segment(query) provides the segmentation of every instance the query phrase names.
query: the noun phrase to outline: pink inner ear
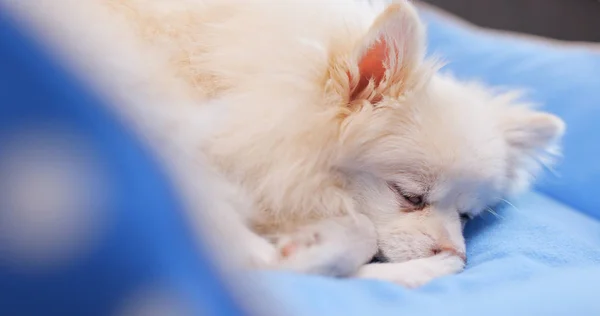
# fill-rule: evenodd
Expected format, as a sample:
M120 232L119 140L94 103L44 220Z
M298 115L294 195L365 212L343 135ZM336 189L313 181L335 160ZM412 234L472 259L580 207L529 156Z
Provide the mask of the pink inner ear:
M384 40L380 40L371 47L368 50L359 62L359 68L360 78L358 84L353 90L351 98L355 100L355 97L367 87L370 79L373 79L376 85L382 81L385 74L385 65L384 61L388 58L388 46Z

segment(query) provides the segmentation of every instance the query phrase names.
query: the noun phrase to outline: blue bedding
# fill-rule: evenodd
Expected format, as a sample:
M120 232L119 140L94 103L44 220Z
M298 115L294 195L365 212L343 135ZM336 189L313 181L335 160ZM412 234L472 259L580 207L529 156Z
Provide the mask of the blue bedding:
M289 305L290 315L474 315L600 315L600 221L600 162L600 124L600 47L595 51L582 48L568 48L502 36L491 35L428 13L429 48L431 53L450 61L445 69L464 79L477 79L494 85L527 88L531 99L564 118L568 125L563 162L556 170L555 175L549 174L542 178L534 192L528 193L497 210L498 216L488 214L470 223L466 229L469 264L463 273L437 280L419 289L409 290L386 282L365 280L340 280L275 273L264 274L265 285L283 302Z
M381 281L336 279L280 273L265 272L255 275L286 310L277 310L276 315L517 315L600 315L600 221L600 165L597 161L600 152L600 53L582 48L563 48L482 33L428 14L430 51L452 61L446 69L463 78L478 78L490 84L529 87L532 98L564 118L568 125L564 161L556 171L560 177L548 176L531 192L496 210L499 216L488 214L469 223L466 229L469 263L464 273L439 279L421 288L412 290ZM47 56L42 49L20 32L0 9L0 153L4 153L4 138L18 130L36 127L50 122L87 140L105 168L105 179L117 193L105 215L111 219L98 243L75 260L47 266L37 261L38 269L14 265L4 239L0 238L0 315L116 315L143 293L150 308L176 307L162 311L167 315L244 315L204 254L198 252L186 223L177 211L180 207L175 193L151 156L105 109L100 99ZM270 300L261 303L269 308ZM0 220L5 210L0 207Z
M460 274L439 279L419 289L411 290L385 282L365 280L340 280L284 274L268 274L264 276L266 286L272 289L277 298L289 305L290 315L474 315L600 315L600 303L597 298L600 285L600 224L566 206L539 194L531 193L513 202L513 206L505 207L497 212L498 216L487 214L469 224L466 230L469 262L466 270Z

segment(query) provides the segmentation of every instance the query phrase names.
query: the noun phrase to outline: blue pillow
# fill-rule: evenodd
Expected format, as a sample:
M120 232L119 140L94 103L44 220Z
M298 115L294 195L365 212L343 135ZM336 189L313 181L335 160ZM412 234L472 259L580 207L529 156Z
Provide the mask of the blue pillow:
M600 45L567 45L547 40L539 40L523 39L484 31L455 22L438 14L427 11L422 14L428 24L429 40L429 51L433 54L441 56L449 62L445 69L464 79L479 79L491 85L524 88L530 91L529 98L533 101L542 105L545 110L555 113L564 119L567 124L567 132L564 139L564 159L557 167L553 176L548 174L538 182L537 189L541 192L587 214L600 218L600 150Z

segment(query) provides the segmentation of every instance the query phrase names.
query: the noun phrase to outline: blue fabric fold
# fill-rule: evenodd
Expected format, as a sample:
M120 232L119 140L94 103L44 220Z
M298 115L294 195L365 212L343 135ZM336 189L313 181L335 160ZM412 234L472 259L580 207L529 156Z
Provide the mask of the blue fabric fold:
M496 211L497 215L487 214L468 224L466 231L469 261L466 270L460 274L441 278L421 288L412 290L386 282L371 280L342 280L282 273L266 273L261 276L265 285L280 300L289 306L290 315L465 315L600 315L600 302L597 298L600 278L600 223L540 194L530 193Z

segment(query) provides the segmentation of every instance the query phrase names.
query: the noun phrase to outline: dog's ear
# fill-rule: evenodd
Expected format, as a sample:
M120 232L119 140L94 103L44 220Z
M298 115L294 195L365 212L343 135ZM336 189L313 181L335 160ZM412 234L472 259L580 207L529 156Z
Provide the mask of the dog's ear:
M530 153L542 150L543 151L557 142L563 134L565 129L565 124L560 118L552 114L525 109L512 109L505 117L503 123L503 132L507 142L513 149L524 152Z
M351 100L362 99L369 99L376 102L381 92L385 87L381 85L406 85L414 71L424 58L425 36L424 28L413 5L406 1L402 1L390 5L376 20L368 32L355 49L355 56L357 73L351 74Z

